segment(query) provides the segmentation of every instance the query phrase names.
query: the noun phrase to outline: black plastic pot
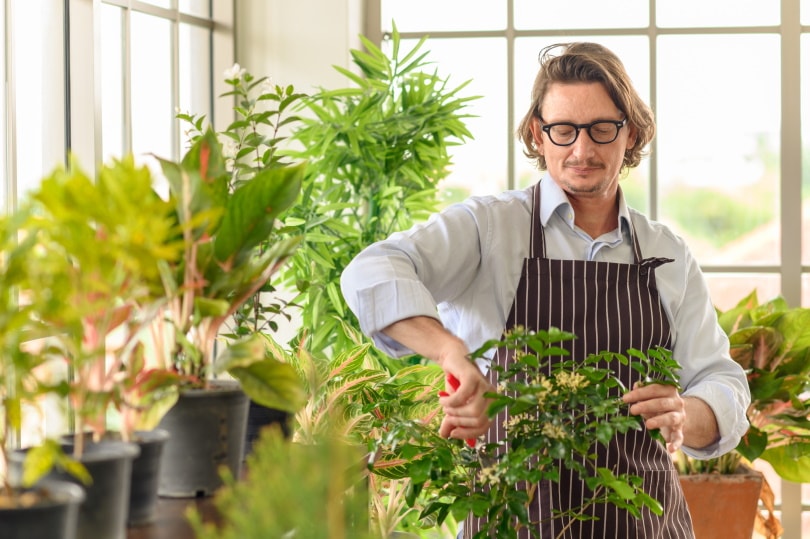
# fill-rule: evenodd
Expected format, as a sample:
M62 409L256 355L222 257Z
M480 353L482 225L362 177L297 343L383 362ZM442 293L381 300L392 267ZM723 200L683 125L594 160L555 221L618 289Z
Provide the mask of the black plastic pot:
M288 438L291 436L290 414L281 410L264 406L253 401L249 401L249 405L247 421L245 446L244 451L245 456L251 453L254 442L258 439L262 429L271 425L279 425L284 436Z
M176 498L188 498L210 496L223 484L218 469L225 465L236 478L240 475L244 446L249 400L237 382L217 381L210 388L183 390L177 402L160 422L159 428L169 432L170 438L164 446L158 490L160 496Z
M102 441L98 443L86 444L80 461L87 469L93 480L92 485L83 485L86 497L79 510L77 538L81 539L88 538L125 539L131 477L132 462L138 455L140 450L136 444L117 441ZM12 452L12 478L20 478L25 450ZM77 480L63 471L53 470L46 479L64 480L80 484ZM69 443L64 443L63 447L66 453L71 453L73 449Z
M0 536L4 539L77 539L77 530L79 509L80 505L85 498L84 490L73 482L48 480L40 482L35 488L25 490L33 490L43 497L43 502L31 506L18 508L6 507L0 508Z
M127 526L135 526L146 525L155 519L158 497L158 484L160 467L163 448L169 437L169 433L161 429L155 429L151 431L137 431L133 433L131 441L139 447L139 455L133 460L131 475L127 522ZM104 441L121 441L121 433L108 431L103 436ZM74 435L66 435L61 438L66 444L73 444ZM92 443L92 436L90 432L85 434L86 443Z
M170 437L169 431L161 429L155 429L151 431L137 431L133 441L140 447L140 455L133 461L132 468L129 507L127 522L128 526L137 526L149 524L155 520L158 497L158 487L163 450Z

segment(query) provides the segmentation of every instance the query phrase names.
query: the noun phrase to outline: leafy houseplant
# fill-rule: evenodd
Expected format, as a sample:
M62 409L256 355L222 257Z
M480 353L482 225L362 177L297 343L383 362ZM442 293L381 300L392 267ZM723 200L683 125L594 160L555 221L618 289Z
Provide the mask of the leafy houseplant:
M771 464L775 472L784 479L797 482L810 482L810 395L807 391L810 386L810 308L790 308L781 296L760 304L756 292L752 292L731 309L718 313L719 323L729 337L731 355L746 371L752 399L747 414L751 426L735 450L717 459L698 461L679 453L677 462L681 475L710 474L733 474L744 464L759 458ZM772 495L765 482L762 493L763 501L769 513L767 519L757 512L757 525L768 534L773 534L781 528L772 513L773 505Z
M285 225L303 237L302 244L276 282L298 292L293 302L301 306L301 330L295 342L305 335L307 349L319 359L330 349L336 353L353 347L353 338L344 331L345 327L360 328L340 293L339 278L343 267L366 246L427 217L437 209L437 185L449 172L449 148L471 136L464 124L464 109L472 98L459 96L466 84L451 88L447 80L428 67L427 52L421 52L424 39L407 52L401 50L399 35L395 27L391 40L391 58L361 35L364 50L351 50L352 59L363 75L335 66L352 86L338 89L322 89L302 101L308 114L302 116L292 135L298 149L287 150L291 156L309 161L299 202L282 215Z
M16 434L21 430L24 405L36 403L38 398L50 393L65 394L67 389L62 385L54 387L46 385L33 373L45 363L45 358L29 349L25 343L45 334L32 315L36 308L35 300L19 298L27 286L25 267L35 247L34 238L21 236L19 230L28 217L26 212L18 211L0 218L0 328L0 416L0 469L5 470L0 487L0 529L12 537L48 536L57 539L67 539L75 536L78 506L85 497L80 487L66 482L45 484L38 482L54 465L68 470L83 480L88 480L86 469L79 463L65 456L58 444L51 439L27 452L20 480L12 484L10 470L10 450Z
M413 503L420 494L428 493L429 502L422 510L420 519L433 515L440 524L450 513L462 520L467 513L489 517L488 528L480 531L476 537L517 537L517 529L537 526L529 520L526 508L535 491L516 488L521 484L533 485L542 480L558 481L559 466L576 471L585 481L592 495L582 506L554 516L569 522L583 518L583 510L594 503L611 503L637 516L644 509L661 515L662 505L643 491L642 478L595 467L593 443L606 444L615 434L641 428L638 417L628 415L618 393L622 385L605 362L622 362L639 371L647 382L678 383L675 371L678 367L667 350L653 349L644 354L635 350L628 351L628 355L607 353L590 356L581 361L566 359L554 364L550 377L543 374L551 358L563 356L566 352L553 344L574 336L554 329L547 332L528 333L519 329L506 336L503 342L488 342L471 356L482 357L485 351L496 345L516 350L515 360L509 368L498 372L501 387L497 394L491 394L490 416L494 417L500 410L507 409L511 415L509 436L504 444L478 444L477 448L468 447L463 441L440 438L435 424L397 418L383 422L373 472L394 478L410 477L414 486L408 493L408 502Z
M285 132L291 129L301 118L289 112L303 96L290 85L284 86L273 84L268 77L257 78L236 63L225 74L225 81L232 89L219 96L235 99L234 110L235 119L218 135L223 147L223 156L230 174L229 183L233 189L251 181L259 174L269 169L291 166L281 151L286 139ZM237 339L254 333L278 330L277 316L290 317L284 311L284 304L275 296L270 296L277 291L268 280L253 295L233 312L234 323L230 336ZM191 142L195 143L205 135L205 115L181 113L176 116L189 126L188 133ZM258 245L256 254L260 256L272 246L276 236L271 236Z
M153 517L157 495L155 470L168 434L142 422L144 418L177 398L178 375L166 369L146 369L143 338L165 301L160 284L160 264L177 260L182 252L170 211L172 206L154 190L152 175L147 167L136 165L132 156L100 165L95 178L91 178L74 162L51 173L22 203L29 216L21 230L37 246L27 260L25 297L33 302L32 318L48 333L39 354L67 364L69 375L66 385L75 434L63 436L62 441L87 468L93 479L79 517L80 534L121 537L127 521L147 521ZM132 492L145 494L133 499Z
M227 168L221 145L214 132L209 129L195 141L180 163L160 159L161 165L170 187L173 214L180 231L183 248L182 256L174 263L163 264L162 278L168 300L164 310L164 317L153 331L158 364L170 366L179 373L190 377L198 387L205 387L211 376L227 372L237 379L249 397L265 405L294 410L302 403L303 396L292 368L266 355L263 341L257 334L251 334L234 342L221 351L215 361L215 344L225 322L268 281L295 249L299 238L274 236L275 217L296 200L305 164L286 167L269 166L235 186ZM259 246L266 245L268 237L277 240L258 255Z
M75 162L69 169L56 169L25 202L32 216L24 226L25 234L38 245L28 261L27 274L28 297L36 300L36 318L50 333L49 345L42 352L68 362L72 374L69 391L77 432L92 431L97 441L107 429L107 411L112 408L122 413L119 429L125 441L130 439L142 412L148 411L155 400L167 391L169 400L178 378L170 372L144 368L144 351L141 340L146 329L153 321L163 300L159 284L159 261L169 262L179 259L181 245L173 239L173 224L169 217L169 206L153 189L151 174L146 167L137 167L131 157L101 166L94 182ZM82 455L84 437L76 437L75 454Z

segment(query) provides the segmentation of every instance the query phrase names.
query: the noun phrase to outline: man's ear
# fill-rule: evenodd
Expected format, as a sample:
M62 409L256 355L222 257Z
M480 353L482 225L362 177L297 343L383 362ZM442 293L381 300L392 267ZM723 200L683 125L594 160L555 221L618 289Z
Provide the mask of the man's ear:
M544 154L542 132L539 119L535 115L531 120L529 127L531 131L535 147L538 153L542 155Z
M628 125L628 139L626 149L630 149L634 148L638 138L638 129L633 125Z

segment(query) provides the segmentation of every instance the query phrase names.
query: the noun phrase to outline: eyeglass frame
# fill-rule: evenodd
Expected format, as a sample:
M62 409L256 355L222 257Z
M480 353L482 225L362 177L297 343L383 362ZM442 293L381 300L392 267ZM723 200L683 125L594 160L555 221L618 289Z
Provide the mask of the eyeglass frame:
M627 125L627 117L619 121L613 120L600 119L590 123L584 124L577 124L570 122L558 122L546 124L540 115L536 114L541 123L541 130L546 133L551 143L557 146L565 147L573 145L578 139L581 130L585 129L589 137L594 143L603 145L613 143L618 138L621 128ZM612 140L605 142L601 142L594 139L590 130L593 126L600 123L610 123L617 127L615 136ZM577 131L574 138L571 142L564 144L560 144L554 141L550 133L551 128L560 125L572 127Z

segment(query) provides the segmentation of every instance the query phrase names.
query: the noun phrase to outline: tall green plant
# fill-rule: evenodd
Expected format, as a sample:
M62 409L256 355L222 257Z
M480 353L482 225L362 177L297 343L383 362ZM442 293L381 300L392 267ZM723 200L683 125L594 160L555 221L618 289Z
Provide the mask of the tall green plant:
M425 38L409 51L402 51L400 37L395 27L390 43L390 57L366 38L360 37L365 50L351 50L351 56L361 75L340 67L335 67L353 86L337 89L324 89L303 100L307 110L293 136L302 149L292 152L294 156L310 163L299 200L283 217L288 230L299 232L305 240L281 275L280 282L299 293L293 301L301 306L302 334L306 334L306 347L319 358L330 346L339 351L354 345L343 329L343 322L357 329L359 325L341 295L339 285L341 271L364 247L425 218L437 209L437 185L450 171L450 147L472 137L464 124L464 111L472 97L459 96L467 83L452 88L427 62L428 52L421 52Z

